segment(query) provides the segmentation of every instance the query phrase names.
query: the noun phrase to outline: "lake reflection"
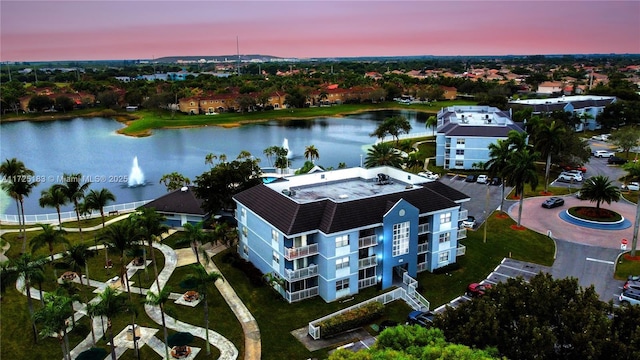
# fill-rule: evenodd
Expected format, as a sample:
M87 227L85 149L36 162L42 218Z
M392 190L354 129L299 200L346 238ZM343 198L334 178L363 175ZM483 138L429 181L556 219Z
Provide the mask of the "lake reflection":
M166 192L165 186L157 183L163 174L179 172L193 180L210 168L203 162L207 153L224 154L231 160L244 150L259 158L263 167L270 166L262 151L270 146L281 146L286 137L293 153L292 168L301 167L305 160L303 154L306 146L313 145L318 149L320 157L315 163L325 167L337 167L342 161L351 167L360 165L361 155L366 156L366 150L376 139L369 135L383 119L396 115L403 115L411 122L413 133L425 133L426 114L409 111L378 111L336 118L331 117L305 120L271 121L228 129L214 126L184 129L155 130L151 137L135 138L115 134L123 125L111 119L99 118L80 118L47 122L25 122L3 123L0 128L0 148L2 160L16 157L36 173L37 178L45 179L25 201L25 212L31 214L56 212L51 208L39 208L38 201L41 191L60 181L63 173L81 173L93 182L91 189L107 188L115 194L117 204L156 198ZM127 188L127 180L135 156L148 184L143 187ZM3 196L0 211L15 214L16 210L12 200ZM72 210L70 206L62 211Z

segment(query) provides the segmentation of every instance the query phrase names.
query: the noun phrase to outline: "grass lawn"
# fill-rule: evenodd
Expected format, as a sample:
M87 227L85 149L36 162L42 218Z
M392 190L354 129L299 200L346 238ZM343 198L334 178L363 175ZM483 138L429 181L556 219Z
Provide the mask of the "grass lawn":
M520 260L548 266L552 266L555 247L553 241L549 238L530 230L516 231L509 227L515 223L512 219L497 217L494 212L488 221L487 243L483 242L485 223L475 231L467 231L467 238L460 242L467 247L465 255L458 257L459 269L446 274L435 274L427 272L423 272L418 275L418 279L422 295L431 302L431 307L435 308L463 294L468 284L474 282L478 282L486 277L505 256Z
M640 261L634 261L627 259L626 260L624 256L620 256L617 265L616 265L614 277L619 280L626 280L629 275L640 275ZM640 252L636 252L637 257L640 253Z

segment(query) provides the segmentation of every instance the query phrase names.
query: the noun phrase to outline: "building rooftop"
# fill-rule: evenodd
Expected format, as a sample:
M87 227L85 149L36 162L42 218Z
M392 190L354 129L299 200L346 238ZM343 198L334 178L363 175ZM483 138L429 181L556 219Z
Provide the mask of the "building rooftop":
M582 95L581 95L574 96L565 96L554 98L535 99L517 100L513 100L509 103L516 104L530 105L553 104L565 104L571 102L583 101L604 100L610 101L616 98L615 97L609 96Z

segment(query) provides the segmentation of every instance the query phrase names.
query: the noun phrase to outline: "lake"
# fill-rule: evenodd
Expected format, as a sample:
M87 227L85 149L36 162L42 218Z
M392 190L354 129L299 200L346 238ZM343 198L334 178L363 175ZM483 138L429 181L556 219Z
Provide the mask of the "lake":
M93 183L89 189L108 188L116 197L116 204L153 199L165 193L167 189L158 182L164 173L178 172L192 179L211 168L203 162L206 155L211 152L216 155L225 154L231 161L244 149L261 160L261 167L270 166L262 151L270 146L282 146L285 137L293 154L292 168L299 168L305 161L303 154L306 146L314 145L319 153L318 165L336 168L341 161L349 167L358 166L368 147L377 139L369 136L383 119L396 115L405 116L411 123L413 133L423 133L429 130L424 127L428 115L412 111L377 111L339 117L330 117L307 120L271 121L228 128L213 126L195 128L155 130L152 136L141 138L128 137L116 133L123 125L114 120L105 118L79 118L46 122L14 122L0 124L0 153L3 161L15 157L35 172L36 179L44 180L25 201L25 214L55 213L53 208L42 208L37 204L41 191L62 180L63 173L80 173ZM147 186L129 188L127 182L135 156L145 179ZM0 203L0 213L16 214L15 202L3 194ZM68 205L63 211L72 210Z

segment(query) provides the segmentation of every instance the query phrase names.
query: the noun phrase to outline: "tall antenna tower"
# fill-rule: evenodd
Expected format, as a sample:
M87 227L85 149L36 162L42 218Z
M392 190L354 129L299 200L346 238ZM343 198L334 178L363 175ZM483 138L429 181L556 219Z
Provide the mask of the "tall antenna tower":
M239 77L240 73L240 58L239 47L239 43L238 36L236 37L237 51L237 74Z

